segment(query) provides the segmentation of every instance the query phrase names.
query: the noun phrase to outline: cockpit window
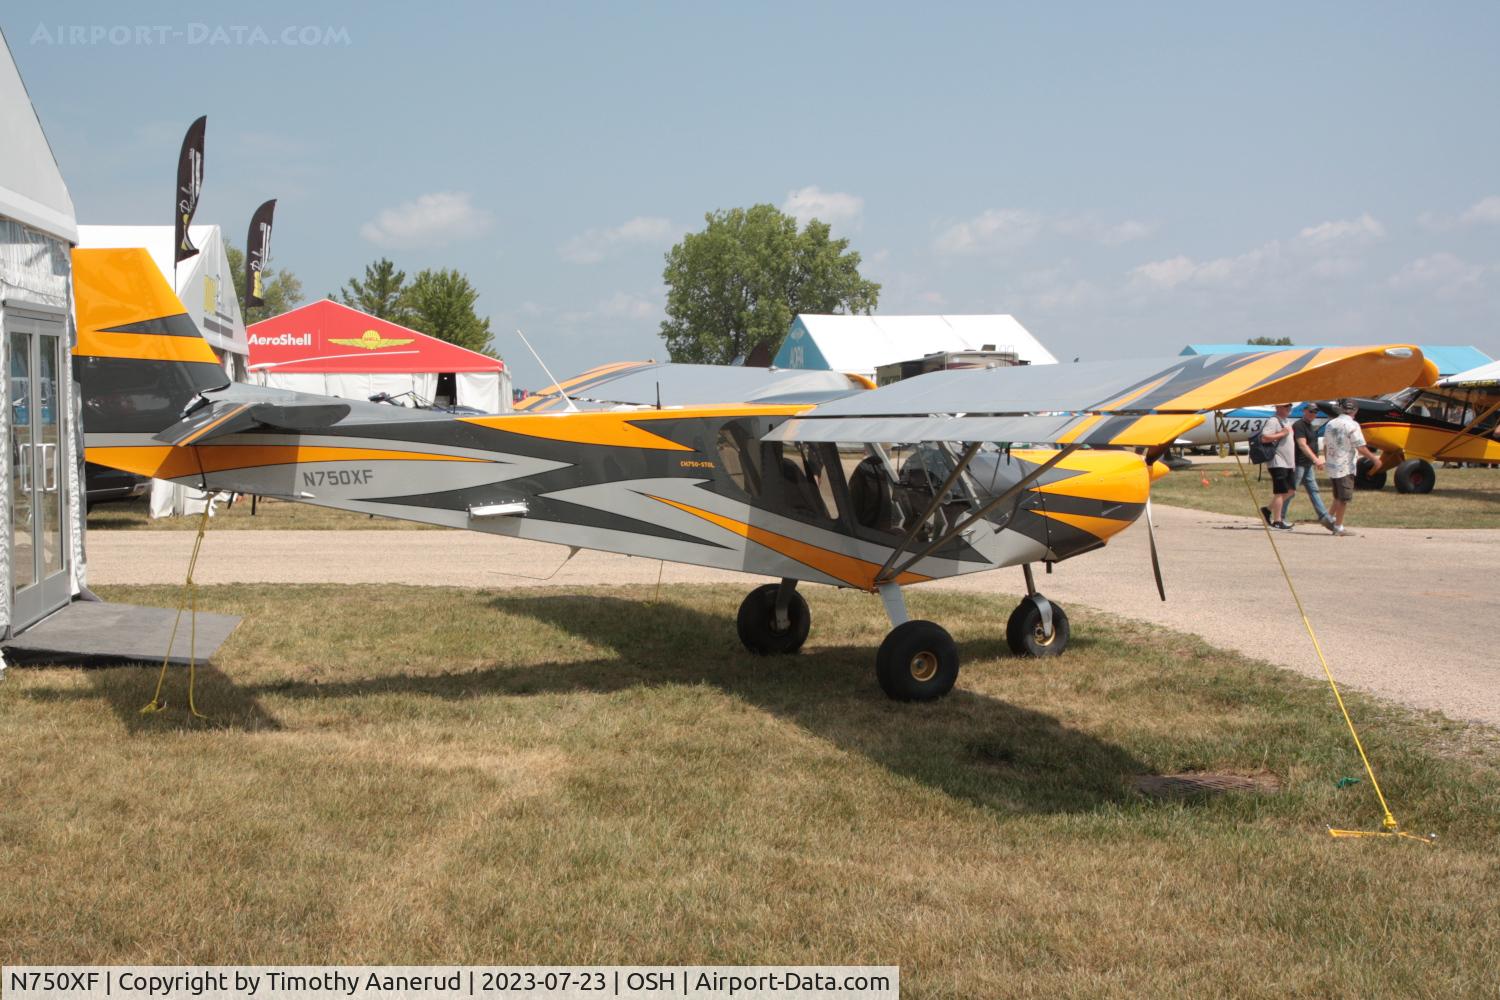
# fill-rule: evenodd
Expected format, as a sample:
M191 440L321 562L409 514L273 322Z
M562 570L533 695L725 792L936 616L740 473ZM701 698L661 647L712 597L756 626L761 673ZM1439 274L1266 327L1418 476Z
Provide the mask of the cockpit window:
M761 444L751 433L745 422L736 420L726 424L719 431L717 449L721 466L733 484L748 496L757 497L761 495L762 487L760 460Z

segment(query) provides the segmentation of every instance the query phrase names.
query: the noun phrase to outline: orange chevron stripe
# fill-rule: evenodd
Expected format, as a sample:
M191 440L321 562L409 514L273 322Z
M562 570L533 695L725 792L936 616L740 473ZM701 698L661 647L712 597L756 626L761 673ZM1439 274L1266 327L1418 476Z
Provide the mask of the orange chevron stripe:
M827 549L706 510L648 494L652 499L693 515L813 568L826 575L867 591L873 591L880 565ZM921 582L932 579L924 575L907 572L893 581L902 585Z
M111 332L86 329L80 325L78 343L73 352L76 357L128 358L172 362L204 362L217 365L218 361L209 345L202 338Z
M358 461L440 461L477 462L483 459L394 450L292 445L207 445L188 448L168 445L90 447L85 450L87 461L141 475L167 479L192 476L200 473L307 463Z
M187 437L177 442L177 447L185 446L205 436L208 432L250 408L250 404L241 404L219 418L206 425Z
M1110 439L1110 445L1129 447L1138 446L1150 447L1172 441L1198 425L1202 418L1195 414L1186 416L1169 414L1142 416Z
M548 413L506 414L458 418L470 423L503 431L562 442L646 449L690 452L694 449L658 435L639 425L655 420L752 415L792 415L811 409L810 405L786 406L739 405L689 407L659 410L642 409Z
M1121 520L1081 514L1060 512L1034 508L1032 512L1069 525L1084 531L1103 540L1108 538L1122 530L1132 522L1128 520Z

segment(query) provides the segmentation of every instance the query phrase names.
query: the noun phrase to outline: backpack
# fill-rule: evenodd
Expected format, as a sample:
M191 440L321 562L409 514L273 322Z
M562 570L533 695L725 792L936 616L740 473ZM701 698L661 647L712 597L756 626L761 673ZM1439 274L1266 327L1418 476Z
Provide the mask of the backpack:
M1249 443L1248 452L1249 462L1258 465L1268 463L1274 456L1281 442L1264 442L1263 435L1272 420L1267 420Z

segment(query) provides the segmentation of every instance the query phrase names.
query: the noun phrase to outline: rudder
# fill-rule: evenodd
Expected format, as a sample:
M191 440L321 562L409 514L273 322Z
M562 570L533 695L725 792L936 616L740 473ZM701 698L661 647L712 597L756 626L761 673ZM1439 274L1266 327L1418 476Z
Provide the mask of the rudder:
M83 389L85 434L156 433L179 421L184 407L201 391L223 387L230 379L148 253L142 249L74 249L72 256L75 312L79 339L72 353Z

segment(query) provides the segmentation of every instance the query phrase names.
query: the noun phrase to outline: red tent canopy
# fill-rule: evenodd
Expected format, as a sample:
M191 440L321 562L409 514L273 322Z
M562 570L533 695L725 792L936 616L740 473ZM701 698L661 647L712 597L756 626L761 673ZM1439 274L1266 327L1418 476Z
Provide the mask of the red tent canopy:
M504 362L457 346L327 299L306 305L247 327L249 369L288 373L326 373L355 374L481 372L504 371Z

